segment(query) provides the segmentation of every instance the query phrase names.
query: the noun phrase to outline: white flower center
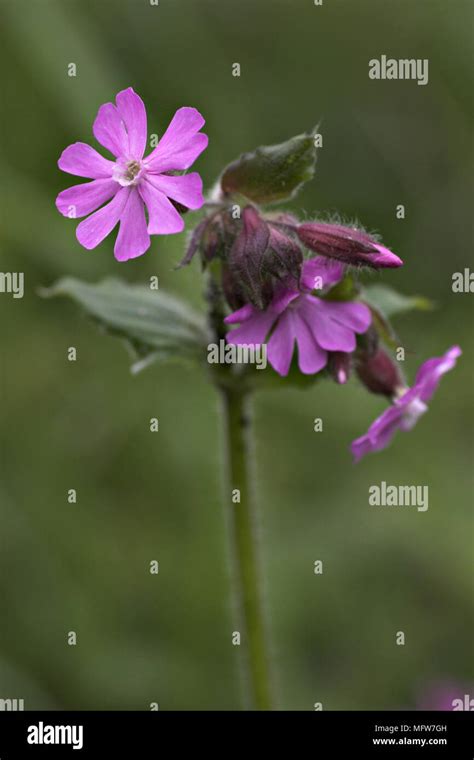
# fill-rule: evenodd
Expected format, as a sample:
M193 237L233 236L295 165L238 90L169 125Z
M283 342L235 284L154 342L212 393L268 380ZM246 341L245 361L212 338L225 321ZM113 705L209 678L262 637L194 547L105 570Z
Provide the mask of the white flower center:
M417 397L416 397L406 405L403 410L403 424L402 426L404 430L411 430L415 425L420 417L428 410L428 406Z
M135 159L129 160L117 159L113 173L113 179L118 182L123 187L137 184L141 176L143 168L142 162Z

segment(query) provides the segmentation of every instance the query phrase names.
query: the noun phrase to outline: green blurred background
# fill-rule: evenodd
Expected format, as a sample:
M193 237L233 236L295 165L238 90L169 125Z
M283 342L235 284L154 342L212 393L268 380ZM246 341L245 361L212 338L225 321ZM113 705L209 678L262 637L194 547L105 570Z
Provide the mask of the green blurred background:
M327 0L318 8L309 0L213 0L110 0L1 0L3 38L0 50L4 108L2 148L2 271L25 271L26 293L23 301L1 295L0 697L24 698L26 709L147 709L156 700L162 709L238 709L240 704L225 552L226 538L219 482L219 420L215 394L200 371L176 366L154 367L132 378L127 355L118 341L102 337L70 302L39 299L37 289L67 274L94 281L113 274L136 283L158 274L161 286L203 308L199 266L175 273L186 236L155 237L147 255L123 265L113 260L113 236L92 253L81 249L74 236L75 223L57 214L55 194L76 181L56 168L62 148L76 140L94 143L91 128L98 106L131 84L147 104L150 132L162 133L176 108L192 104L204 114L211 144L195 166L210 187L225 163L259 144L279 142L320 122L323 136L316 177L291 205L308 216L317 211L337 211L381 232L384 241L406 261L403 270L384 273L383 281L408 293L423 293L437 302L437 311L401 317L395 324L409 352L405 369L411 380L419 363L458 342L465 351L457 369L444 379L430 412L410 435L400 436L388 450L352 466L348 446L385 406L353 381L347 388L324 382L307 391L291 389L259 395L256 405L258 486L262 513L264 560L281 708L310 710L317 700L327 709L413 708L435 681L471 684L474 676L470 630L472 623L472 295L451 293L451 274L469 265L472 244L470 158L472 6L460 0ZM381 482L430 485L430 510L369 508L367 487ZM429 85L368 79L368 59L381 56L429 58ZM147 424L153 415L160 419L160 433L152 436ZM324 433L313 433L313 418L324 418ZM160 560L159 576L148 574L151 559ZM78 362L67 362L67 347L77 347ZM67 631L77 631L77 647L67 646ZM66 503L69 488L78 490L78 504ZM395 206L406 205L406 220L396 220ZM312 573L315 559L324 561L324 575ZM405 631L406 646L395 646L395 633ZM241 78L230 75L233 62L241 63ZM66 75L69 62L77 64L77 78Z

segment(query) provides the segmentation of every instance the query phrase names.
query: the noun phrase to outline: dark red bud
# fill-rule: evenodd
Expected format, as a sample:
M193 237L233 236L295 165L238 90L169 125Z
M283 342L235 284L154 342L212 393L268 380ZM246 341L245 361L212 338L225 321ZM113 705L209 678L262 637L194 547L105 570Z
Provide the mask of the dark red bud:
M364 352L359 358L356 367L357 373L360 379L368 390L376 394L381 394L389 397L393 397L397 390L405 385L403 378L396 364L383 349L379 348L376 353L371 356Z

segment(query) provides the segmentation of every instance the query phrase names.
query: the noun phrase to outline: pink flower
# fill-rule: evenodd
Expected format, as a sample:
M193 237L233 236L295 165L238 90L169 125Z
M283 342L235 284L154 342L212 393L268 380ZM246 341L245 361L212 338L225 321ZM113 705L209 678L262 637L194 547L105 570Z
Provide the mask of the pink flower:
M267 348L268 361L279 374L283 376L288 374L294 350L295 340L298 347L298 365L303 374L315 374L328 364L328 351L353 352L356 346L355 333L364 333L372 320L370 310L363 303L327 301L296 289L285 284L277 286L273 300L263 312L249 303L225 318L225 323L230 324L241 323L226 336L228 343L256 345L264 343L271 332ZM304 262L300 286L306 291L312 290L318 280L326 289L342 278L344 267L340 264L318 258Z
M98 142L115 156L115 161L104 158L89 145L79 142L72 144L63 151L58 163L59 168L66 172L93 180L69 188L58 195L56 205L61 214L70 218L88 217L78 225L76 233L79 244L91 250L101 243L120 221L120 225L114 249L115 258L121 262L142 255L150 247L150 234L171 234L183 231L184 223L172 200L192 210L203 206L202 181L198 173L176 176L169 172L187 170L207 146L209 137L199 131L205 122L200 113L194 108L182 107L176 113L157 146L147 157L143 158L147 142L147 117L143 101L131 87L118 93L115 104L107 103L100 107L93 126L93 133ZM148 214L148 222L145 215L145 206Z
M398 395L394 399L394 404L372 423L367 433L353 442L351 448L355 461L359 461L367 453L378 451L387 447L398 429L405 431L411 430L420 416L426 412L428 408L426 402L430 400L436 390L442 376L454 367L457 359L462 353L459 346L453 346L442 356L429 359L419 368L413 388L400 388Z

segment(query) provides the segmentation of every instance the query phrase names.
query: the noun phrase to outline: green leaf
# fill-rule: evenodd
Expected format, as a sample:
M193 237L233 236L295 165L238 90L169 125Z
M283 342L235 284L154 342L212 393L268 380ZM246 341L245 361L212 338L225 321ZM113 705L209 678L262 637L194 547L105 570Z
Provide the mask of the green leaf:
M348 301L355 300L359 295L359 289L358 285L350 274L346 274L346 276L338 283L331 288L325 296L325 300L332 301ZM317 291L313 294L318 295Z
M244 154L225 169L220 180L221 187L224 194L240 194L254 202L263 204L281 201L292 197L303 183L309 180L314 176L316 160L316 149L314 141L316 127L314 131L296 136L278 145L258 147L255 151Z
M383 342L393 350L400 345L400 341L391 324L390 323L379 310L372 306L371 305L372 323L380 338ZM359 337L363 340L363 335Z
M366 286L361 289L360 298L364 300L371 306L382 314L385 318L389 318L397 314L412 310L421 310L425 311L433 309L433 303L427 298L420 296L406 296L385 285L379 284Z
M68 296L80 305L90 317L94 319L106 333L119 337L125 340L132 353L134 361L131 371L135 373L156 361L162 362L173 359L204 360L209 339L203 318L178 298L159 291L154 291L143 285L130 285L116 279L107 279L94 285L72 278L65 278L60 280L51 287L40 292L44 297Z

